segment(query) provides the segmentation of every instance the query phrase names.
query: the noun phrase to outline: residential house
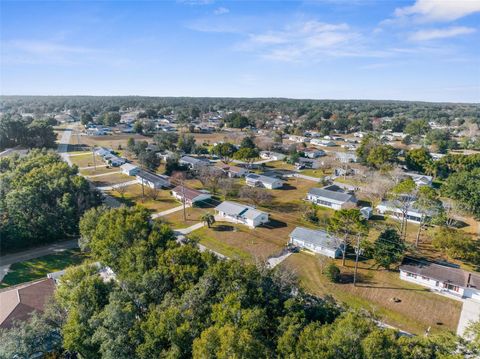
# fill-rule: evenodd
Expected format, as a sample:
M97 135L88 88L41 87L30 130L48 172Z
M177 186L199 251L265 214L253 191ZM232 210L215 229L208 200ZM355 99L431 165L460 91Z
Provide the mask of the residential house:
M275 189L280 188L283 186L284 182L280 179L273 177L255 174L251 173L253 174L249 174L245 177L247 185L253 187L261 187L269 189Z
M139 168L139 167L129 163L126 163L120 166L122 173L129 176L133 176L137 174L140 169Z
M367 220L371 218L373 210L371 207L362 207L360 210L361 215Z
M405 172L404 175L409 177L413 179L413 180L417 186L418 187L423 186L427 186L431 187L432 185L433 177L431 176L424 175L413 173Z
M303 136L293 135L289 135L287 139L293 142L297 142L300 143L304 142L308 142L308 138Z
M308 191L306 200L307 200L318 205L330 208L337 210L348 208L355 206L357 202L355 195L350 193L335 185L331 185L321 188L312 188Z
M303 150L305 157L313 159L316 158L327 155L326 154L325 151L312 147L310 147Z
M172 189L172 194L175 198L181 202L185 199L185 204L192 206L196 203L200 203L201 202L210 200L212 196L208 191L202 191L190 188L183 186L178 186Z
M296 227L290 234L290 238L289 243L292 245L297 246L322 255L332 258L336 258L341 256L343 248L342 240L322 230L314 230L301 227Z
M136 175L137 182L140 184L145 185L153 189L157 189L166 188L170 187L170 184L169 177L164 175L159 175L144 171L145 170L139 170Z
M336 146L336 143L330 140L325 139L321 139L315 138L317 139L313 139L309 142L313 145L315 145L325 147L332 147Z
M15 321L27 321L33 312L42 312L47 302L53 295L55 288L55 283L53 279L47 278L38 281L26 283L0 290L0 328L11 328Z
M317 169L321 167L321 162L317 160L308 158L300 157L296 160L295 165L299 169Z
M257 210L253 207L246 205L234 202L229 201L225 201L218 205L215 209L219 218L219 220L223 220L236 223L244 224L251 228L257 227L269 221L269 214L265 212Z
M343 163L348 163L357 162L358 158L356 154L352 153L344 152L336 152L335 155L338 160Z
M378 213L383 215L387 215L392 218L398 220L402 220L403 216L403 210L404 204L399 201L389 201L385 200L380 203L376 208ZM415 223L419 223L426 217L430 217L436 213L432 210L428 211L422 210L417 207L413 200L406 213L406 220Z
M224 172L231 178L237 178L242 177L248 174L248 169L241 167L235 166L225 165L221 167Z
M263 159L279 160L284 160L286 157L286 155L281 153L269 151L261 151L260 153L260 157Z
M480 274L468 272L461 269L425 261L406 258L400 267L400 279L415 283L426 287L436 291L451 294L460 297L480 300Z
M208 159L195 157L188 156L184 156L180 158L179 163L180 164L185 166L192 170L197 170L201 167L210 165L210 161Z

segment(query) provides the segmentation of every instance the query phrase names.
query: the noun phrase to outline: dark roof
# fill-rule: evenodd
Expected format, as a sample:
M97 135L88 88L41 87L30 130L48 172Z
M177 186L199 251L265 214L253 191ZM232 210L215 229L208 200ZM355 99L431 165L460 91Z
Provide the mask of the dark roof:
M333 185L320 188L311 188L308 193L316 196L325 198L336 201L342 202L355 201L355 196L351 194L345 192L337 186Z
M162 183L168 183L168 178L167 176L163 176L151 173L141 170L135 175L146 180L153 183L161 182Z
M193 189L186 187L182 188L182 186L177 186L171 191L180 195L181 196L185 195L185 199L190 201L201 195L205 194L205 193L195 189Z
M480 288L480 274L471 273L458 268L450 267L431 262L406 258L400 267L400 270L423 276L436 280L453 284L462 287L471 287Z
M53 295L55 288L54 280L49 278L43 280L21 285L12 288L8 288L0 292L0 328L9 328L13 326L14 321L22 321L27 320L33 311L43 311L45 305L49 298Z

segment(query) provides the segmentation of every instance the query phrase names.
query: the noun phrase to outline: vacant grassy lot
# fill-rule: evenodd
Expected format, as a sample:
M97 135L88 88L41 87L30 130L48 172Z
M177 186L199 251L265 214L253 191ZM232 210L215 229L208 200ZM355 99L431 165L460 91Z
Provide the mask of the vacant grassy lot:
M80 143L87 146L92 147L92 146L99 147L105 147L117 150L121 148L126 148L128 139L133 137L137 141L143 141L152 142L152 139L138 134L122 134L120 135L94 136L86 136L84 135L80 136ZM71 144L77 144L77 136L72 136Z
M94 164L93 156L91 152L87 152L77 155L71 156L69 157L72 163L78 166L79 167L86 167L93 166ZM105 164L105 163L101 157L97 156L95 156L95 161L97 165L101 165Z
M252 261L258 260L265 261L268 257L280 253L285 247L288 241L289 235L295 226L284 223L274 219L264 227L259 227L255 229L251 229L243 225L226 222L218 222L214 224L212 228L204 227L193 232L193 236L198 236L202 244L229 257Z
M284 170L295 170L296 167L294 165L286 163L287 162L281 161L273 161L271 162L265 163L265 170L283 169Z
M160 212L181 205L171 195L169 190L158 190L156 199L153 199L147 195L151 189L147 187L145 189L145 198L143 198L142 191L142 187L140 184L136 184L126 187L126 191L122 197L121 193L116 190L108 191L109 196L110 195L122 203L128 206L140 205L152 211L152 213Z
M68 266L80 264L84 259L84 257L79 250L66 250L61 252L18 263L13 264L10 268L8 273L0 284L0 288L6 287L34 280L43 278L49 273L65 269Z
M200 145L204 143L211 145L220 141L233 143L236 144L240 144L241 141L247 134L240 131L236 131L234 132L216 132L207 134L203 134L197 133L193 134L198 144Z
M127 182L134 180L134 177L125 175L121 173L112 173L112 174L96 177L92 177L87 179L98 187L106 186L110 186L116 184ZM117 171L119 171L118 168Z
M455 332L458 322L462 303L430 292L422 287L400 280L397 272L373 269L370 262L359 263L359 271L360 281L356 287L351 283L354 262L347 260L347 267L341 267L341 260L337 261L341 269L343 284L332 284L322 273L322 263L319 257L302 252L292 255L280 265L296 273L302 286L308 291L318 296L332 295L338 300L356 308L366 308L378 315L389 324L412 333L421 334L429 327L434 331L450 330ZM401 302L394 302L392 298L398 298Z

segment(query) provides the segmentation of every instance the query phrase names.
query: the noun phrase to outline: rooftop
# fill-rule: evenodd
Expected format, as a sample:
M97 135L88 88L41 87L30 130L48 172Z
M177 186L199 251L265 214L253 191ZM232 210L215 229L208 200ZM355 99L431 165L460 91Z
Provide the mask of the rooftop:
M290 234L290 238L295 238L312 244L316 246L327 248L332 250L336 250L341 244L341 240L329 234L325 231L321 230L315 230L309 229L302 227L296 227Z
M224 201L214 209L223 212L231 216L243 217L248 219L252 219L257 217L265 212L260 211L250 206L229 201Z
M311 188L308 193L316 196L325 198L336 201L341 202L355 201L355 196L352 194L346 192L338 186L334 185L330 185L322 188Z

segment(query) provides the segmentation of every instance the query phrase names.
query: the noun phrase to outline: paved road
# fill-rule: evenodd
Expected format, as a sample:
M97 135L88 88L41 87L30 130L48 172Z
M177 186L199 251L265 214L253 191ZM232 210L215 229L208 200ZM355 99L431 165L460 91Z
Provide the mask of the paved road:
M183 210L183 205L173 208L160 212L154 214L153 213L151 217L155 219L156 218L163 216ZM189 205L185 205L186 208L190 207Z
M78 247L78 241L76 239L62 242L61 242L40 247L34 248L21 252L14 253L5 255L0 257L0 265L3 266L10 265L15 263L24 261L43 256L54 253L59 252Z
M289 252L284 253L277 257L272 257L267 260L267 265L269 268L273 268L280 264L281 263L291 255L292 255L292 252L289 251Z
M300 178L311 181L316 182L322 182L322 179L320 178L315 177L311 176L304 175L299 173L295 173L295 174L288 175L285 177L296 178Z
M184 235L188 234L198 229L203 227L205 224L204 222L200 222L198 223L193 225L189 227L175 230L175 233L179 234Z
M69 157L70 157L67 151L68 151L68 146L70 142L70 137L71 139L73 125L69 125L69 127L65 129L62 133L62 135L58 143L57 151L63 159L63 160L69 164L69 166L72 166L72 163Z
M480 318L480 302L474 300L466 297L463 301L462 311L460 317L457 329L457 335L463 336L465 330L471 321L478 321Z
M79 167L79 170L87 170L99 168L103 167L107 167L108 165L105 164L103 165L90 166L84 167ZM71 155L70 156L71 158Z

